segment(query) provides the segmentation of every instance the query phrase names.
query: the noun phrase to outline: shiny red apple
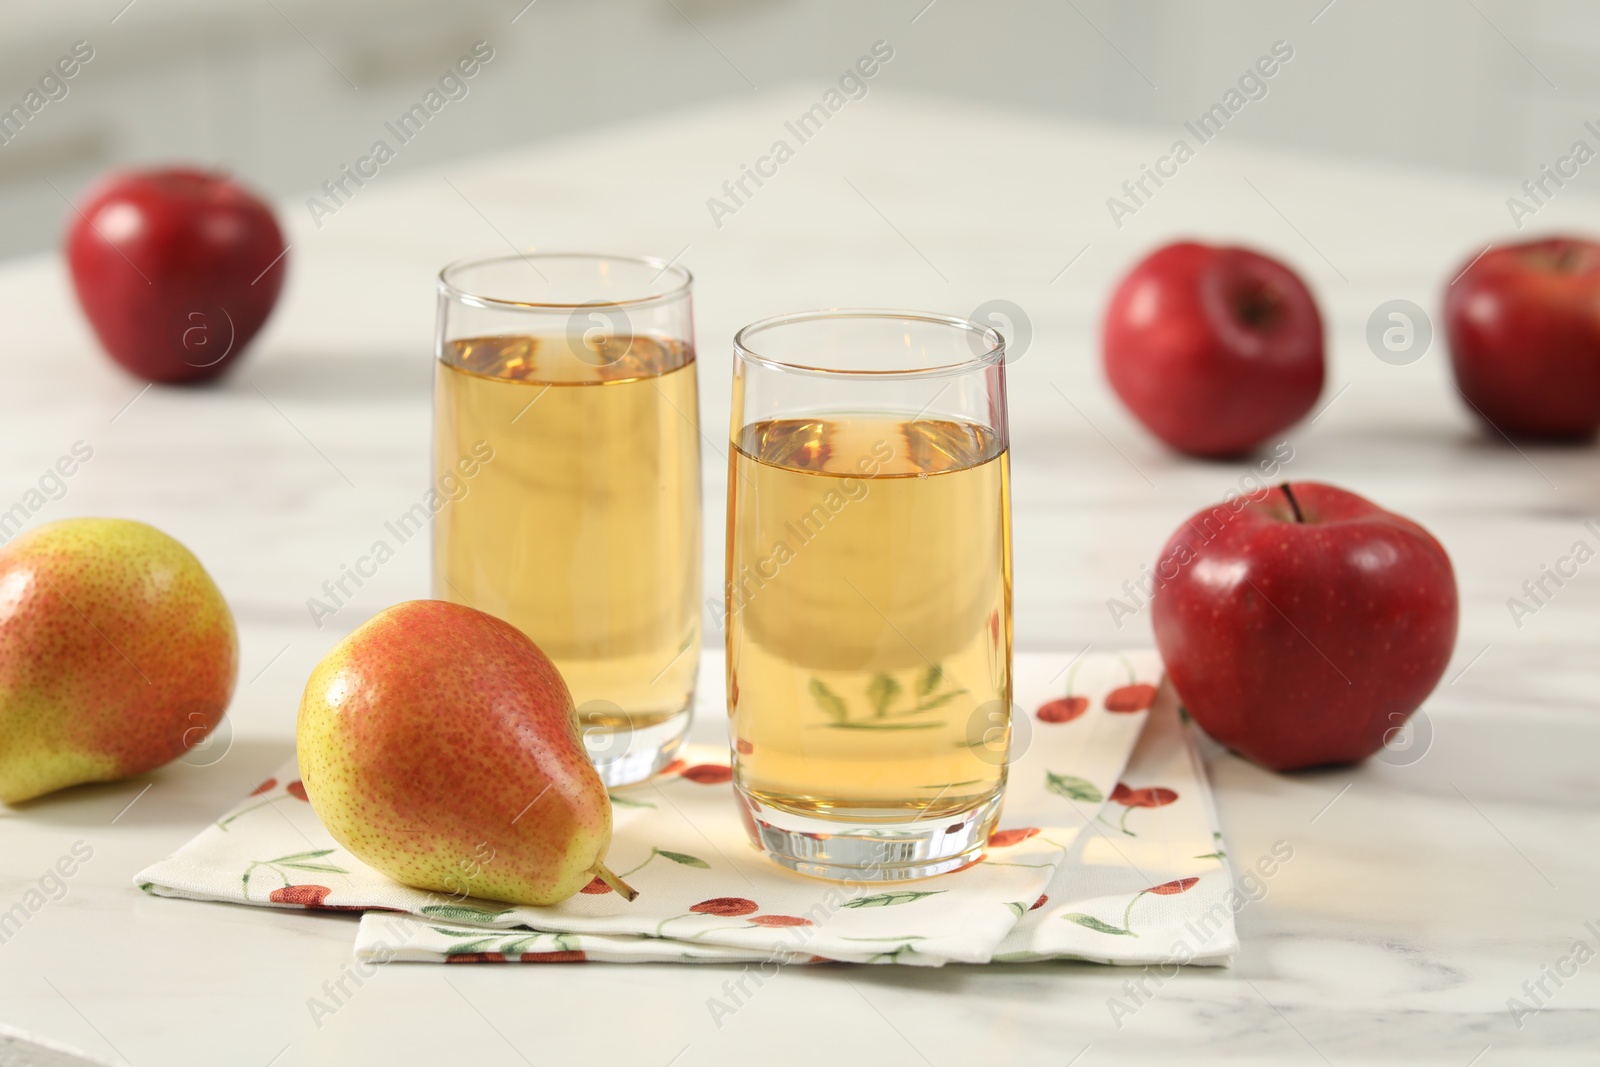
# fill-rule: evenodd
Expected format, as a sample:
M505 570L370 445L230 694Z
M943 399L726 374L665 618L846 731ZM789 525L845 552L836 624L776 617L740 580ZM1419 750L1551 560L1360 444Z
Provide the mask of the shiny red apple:
M1459 599L1451 562L1442 546L1421 526L1344 489L1303 481L1261 491L1195 514L1168 540L1151 609L1155 636L1172 683L1188 712L1211 736L1252 760L1278 771L1356 761L1378 751L1437 685L1455 645Z
M1558 237L1489 249L1469 265L1446 288L1444 307L1445 328L1458 391L1478 416L1498 430L1511 436L1553 439L1584 439L1600 430L1600 242Z
M1310 291L1293 271L1280 262L1247 249L1182 242L1162 247L1138 264L1116 287L1103 319L1102 344L1105 370L1115 392L1147 428L1174 449L1200 457L1228 457L1247 453L1302 419L1315 403L1324 382L1323 322Z
M228 177L182 168L112 174L95 187L73 213L67 240L67 254L78 299L106 351L128 371L149 381L167 383L196 381L217 376L238 357L268 318L284 281L287 257L283 236L268 205Z

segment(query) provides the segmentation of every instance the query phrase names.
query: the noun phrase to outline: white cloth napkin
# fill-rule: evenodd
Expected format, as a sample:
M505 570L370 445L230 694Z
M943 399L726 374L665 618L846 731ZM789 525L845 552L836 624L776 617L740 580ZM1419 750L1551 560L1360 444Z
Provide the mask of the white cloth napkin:
M614 791L614 839L606 861L642 893L631 905L610 892L585 892L557 906L537 908L449 898L393 883L336 846L306 802L293 761L179 851L136 876L141 887L156 895L272 906L365 911L356 954L369 960L468 961L878 962L920 965L1071 956L1119 963L1163 959L1173 930L1208 918L1210 935L1193 962L1222 962L1235 946L1231 913L1210 915L1228 880L1216 845L1205 779L1169 695L1148 712L1160 675L1159 659L1149 652L1118 656L1069 656L1020 655L1016 663L1017 701L1029 714L1017 718L1004 815L982 861L952 874L910 883L832 884L783 871L750 848L731 794L725 749L690 748L684 764L645 784ZM721 713L720 701L707 700L697 714ZM1148 733L1131 768L1127 763L1141 732Z
M996 961L1017 962L1049 958L1071 958L1111 964L1226 964L1238 947L1233 917L1243 899L1234 890L1215 809L1192 725L1166 694L1153 711L1120 782L1087 832L1080 833L1055 871L1042 906L1025 914L993 955Z

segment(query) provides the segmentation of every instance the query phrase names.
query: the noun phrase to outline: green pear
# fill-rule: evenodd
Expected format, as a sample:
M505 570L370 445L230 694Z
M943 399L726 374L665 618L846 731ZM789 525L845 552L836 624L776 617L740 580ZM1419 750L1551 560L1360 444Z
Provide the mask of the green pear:
M17 802L82 782L114 780L136 775L169 762L204 738L223 717L237 680L238 650L234 621L225 600L203 567L184 546L155 528L130 520L82 518L54 522L24 533L0 548L0 801Z
M508 623L468 607L430 600L400 603L377 614L335 646L313 671L300 706L297 734L299 766L307 797L333 838L359 859L397 881L417 888L523 904L546 905L566 900L598 876L631 901L636 894L607 870L602 862L611 839L611 807L605 787L586 753L569 689L553 664L529 638Z

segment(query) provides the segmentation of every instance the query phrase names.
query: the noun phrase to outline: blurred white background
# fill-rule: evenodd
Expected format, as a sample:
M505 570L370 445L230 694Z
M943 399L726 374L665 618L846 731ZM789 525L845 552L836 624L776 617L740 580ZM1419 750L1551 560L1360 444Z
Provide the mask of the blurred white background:
M76 40L90 42L95 58L0 151L0 256L44 248L58 240L66 203L107 166L184 160L228 169L275 197L303 197L366 150L383 125L411 105L477 39L489 41L497 58L472 84L473 103L426 130L387 171L401 172L679 107L793 83L826 84L880 36L902 46L877 83L997 103L1018 109L1171 130L1208 108L1275 39L1291 42L1296 58L1269 85L1273 106L1243 110L1227 137L1421 167L1504 174L1509 195L1542 163L1552 162L1600 112L1600 6L1572 0L1099 0L1031 0L993 4L959 0L456 0L55 0L49 3L12 1L0 7L0 111L17 102ZM1584 172L1562 197L1587 196ZM986 146L1004 167L1006 145Z

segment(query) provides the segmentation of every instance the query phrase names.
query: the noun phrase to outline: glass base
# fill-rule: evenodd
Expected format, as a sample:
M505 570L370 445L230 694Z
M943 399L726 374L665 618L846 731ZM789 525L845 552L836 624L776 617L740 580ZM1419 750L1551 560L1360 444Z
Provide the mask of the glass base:
M581 727L587 751L605 786L614 787L635 784L651 778L673 761L691 725L692 705L684 710L647 726L624 726L613 728L595 725Z
M937 817L927 816L902 822L874 819L819 818L777 808L736 786L746 826L756 847L781 866L799 873L830 880L853 882L893 882L924 878L956 870L978 859L999 816L1002 796L998 793L972 810Z

